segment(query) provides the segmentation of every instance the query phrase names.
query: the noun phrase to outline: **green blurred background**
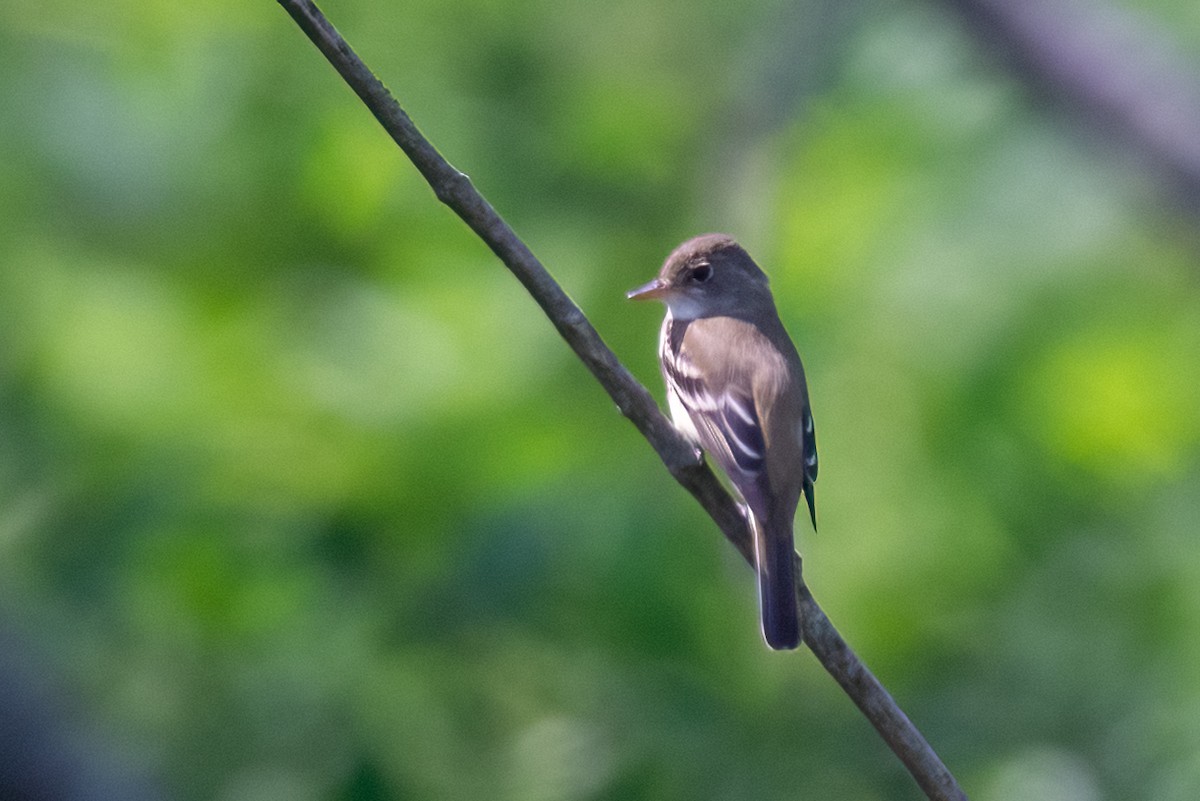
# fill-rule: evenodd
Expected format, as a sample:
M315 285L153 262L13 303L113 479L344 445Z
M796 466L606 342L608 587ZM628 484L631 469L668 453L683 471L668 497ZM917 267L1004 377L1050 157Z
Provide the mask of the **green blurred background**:
M425 799L918 799L916 786L810 654L770 654L758 636L752 576L492 255L440 204L362 106L275 2L7 2L0 6L0 625L10 695L8 733L31 753L74 753L76 772L115 796L230 801ZM1120 147L1034 95L938 4L763 2L327 1L324 10L448 158L468 174L558 278L625 362L661 398L654 350L661 311L623 300L682 238L711 229L733 232L770 273L782 313L807 363L821 448L820 534L797 528L813 593L977 800L1200 798L1200 314L1196 225ZM1200 70L1200 20L1191 2L1160 0L1140 8Z

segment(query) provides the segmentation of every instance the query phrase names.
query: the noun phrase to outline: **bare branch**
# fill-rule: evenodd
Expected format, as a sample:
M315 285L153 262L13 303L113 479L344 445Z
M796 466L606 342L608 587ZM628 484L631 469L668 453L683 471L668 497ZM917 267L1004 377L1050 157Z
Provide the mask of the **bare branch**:
M967 797L936 753L877 679L861 661L841 636L815 600L806 584L801 580L797 588L804 627L804 642L872 724L905 766L929 799L940 801L966 801Z
M1087 118L1092 126L1118 139L1165 179L1191 210L1200 209L1200 83L1194 67L1178 52L1166 31L1156 30L1145 14L1101 2L1082 3L1076 0L943 0L963 16L972 32L1006 60L1022 79L1063 106Z
M310 0L277 0L358 95L426 179L439 199L448 206L485 242L532 295L565 340L661 458L673 477L693 495L750 565L754 560L751 535L735 502L693 448L661 413L649 392L620 363L584 315L531 252L463 174L450 165L422 135L385 88ZM828 672L835 678L904 764L928 797L937 801L959 801L967 798L948 770L898 706L840 636L802 581L797 590L805 623L805 642Z

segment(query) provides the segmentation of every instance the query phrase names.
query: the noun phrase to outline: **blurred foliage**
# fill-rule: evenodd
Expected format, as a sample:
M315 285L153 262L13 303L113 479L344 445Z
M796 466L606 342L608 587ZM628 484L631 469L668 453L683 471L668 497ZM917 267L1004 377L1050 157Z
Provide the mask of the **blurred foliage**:
M65 720L107 756L183 800L918 798L919 791L811 657L769 654L758 637L751 576L487 250L440 205L364 109L274 3L44 2L0 6L0 557L0 621L59 694ZM835 621L977 799L1193 799L1200 796L1200 367L1196 220L1178 215L1122 153L1036 101L935 6L797 3L381 3L341 0L324 9L430 137L518 229L636 373L661 394L654 354L660 312L623 301L680 239L708 229L735 233L771 274L782 312L807 362L821 445L820 535L799 529L810 584ZM1161 0L1144 10L1194 52L1200 33L1194 5Z

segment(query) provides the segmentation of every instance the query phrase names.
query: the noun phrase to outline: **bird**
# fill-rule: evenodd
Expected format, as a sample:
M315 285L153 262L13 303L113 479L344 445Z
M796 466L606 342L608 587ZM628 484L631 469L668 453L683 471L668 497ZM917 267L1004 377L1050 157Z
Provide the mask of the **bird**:
M762 634L772 650L794 650L804 638L796 597L793 523L800 497L804 496L812 524L816 531L815 486L818 470L815 430L802 361L778 314L766 274L733 238L725 234L705 234L685 241L670 254L654 280L627 293L629 300L661 300L667 308L660 334L659 355L672 421L677 430L715 460L740 496L754 539Z

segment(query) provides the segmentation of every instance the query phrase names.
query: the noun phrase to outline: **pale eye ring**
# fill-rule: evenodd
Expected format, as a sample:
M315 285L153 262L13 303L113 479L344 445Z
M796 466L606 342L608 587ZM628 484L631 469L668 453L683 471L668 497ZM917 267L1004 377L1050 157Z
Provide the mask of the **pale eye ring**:
M708 264L702 264L693 269L691 276L692 280L698 283L704 283L711 279L713 272L713 268Z

